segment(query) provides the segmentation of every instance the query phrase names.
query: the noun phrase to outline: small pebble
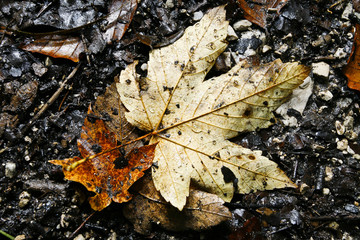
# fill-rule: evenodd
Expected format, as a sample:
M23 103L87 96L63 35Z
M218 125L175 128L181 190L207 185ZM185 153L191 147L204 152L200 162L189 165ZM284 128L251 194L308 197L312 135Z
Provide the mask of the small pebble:
M336 131L338 135L343 135L345 132L345 128L344 124L343 124L339 121L337 120L335 123L335 125Z
M141 69L142 71L146 71L148 69L148 65L145 63L144 62L141 66Z
M165 7L168 8L174 8L175 4L174 6L174 0L167 0L165 4Z
M353 12L353 7L352 2L349 2L345 8L341 16L341 19L344 20L350 20L349 17Z
M347 57L347 53L345 52L344 48L338 48L335 53L334 56L336 58L341 59Z
M348 140L346 139L342 139L342 140L337 142L337 149L343 151L347 150L348 146Z
M25 240L26 239L26 235L18 235L13 239L16 240Z
M313 63L312 66L313 71L313 75L322 78L328 78L329 76L330 71L330 67L327 63L323 62L319 62L317 63Z
M44 75L47 71L48 70L43 64L39 63L33 63L32 66L33 70L35 74L36 75L40 77Z
M234 41L238 39L239 38L232 27L229 25L228 28L227 40L230 41Z
M269 45L264 45L262 49L262 52L265 53L272 49Z
M284 54L288 49L290 47L286 44L282 44L284 45L281 45L279 49L275 51L275 54L280 55Z
M75 240L85 240L85 237L81 234L77 235L74 239Z
M328 188L323 188L323 194L325 195L329 195L330 191L330 189Z
M15 176L16 170L16 164L13 162L7 162L5 165L5 176L9 178L13 178Z
M325 91L320 91L319 94L319 96L322 100L327 101L331 100L333 98L333 94L328 90L323 90Z
M336 230L339 228L339 224L335 222L331 222L328 226L333 229Z
M23 208L30 202L31 196L28 192L24 191L19 195L19 207L22 208Z
M301 194L305 194L309 189L310 191L310 187L305 183L302 183L300 186L300 192Z
M330 181L332 180L334 175L333 176L332 168L328 166L326 166L325 171L325 181L329 182Z
M346 211L356 214L359 213L359 208L356 206L352 204L346 204L344 208L345 208Z
M247 20L239 20L241 21L236 21L238 22L234 23L233 27L235 31L244 31L251 27L252 25L253 24L249 21Z
M194 13L193 20L195 21L199 21L203 16L204 15L202 11L198 11Z

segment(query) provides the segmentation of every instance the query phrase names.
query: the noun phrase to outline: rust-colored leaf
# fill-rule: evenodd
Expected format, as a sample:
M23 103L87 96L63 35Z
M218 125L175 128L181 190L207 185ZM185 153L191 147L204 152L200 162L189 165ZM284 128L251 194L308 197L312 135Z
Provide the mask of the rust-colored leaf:
M94 113L104 119L104 123L107 129L111 132L115 132L118 142L125 143L137 138L140 136L137 131L135 127L130 124L126 119L125 114L126 110L122 103L121 103L119 94L117 91L116 84L118 81L118 77L115 77L115 82L107 88L105 93L98 97L94 105ZM142 141L137 141L124 147L126 155L132 148L144 146L143 145Z
M242 226L231 233L228 237L229 240L262 240L264 239L261 234L261 223L259 219L257 217L253 216L245 221Z
M88 190L97 194L89 199L89 203L94 210L100 211L109 205L112 200L119 203L131 200L131 195L128 191L131 185L144 175L144 171L151 166L154 153L155 145L150 145L134 149L125 157L117 150L106 153L94 158L87 159L85 158L102 151L104 152L117 146L117 142L115 133L110 132L106 127L103 120L98 119L91 117L87 117L82 128L81 137L78 141L78 148L84 160L78 157L62 160L52 160L51 163L62 166L64 174L66 179L82 183ZM89 109L89 114L93 113Z
M267 23L266 19L268 14L269 9L273 9L278 14L280 14L280 11L282 7L286 4L288 0L256 0L252 1L244 0L238 0L238 2L240 6L244 12L244 17L248 20L258 25L263 28L265 28Z
M84 52L84 45L79 37L75 37L63 35L47 35L49 36L39 37L32 41L27 43L23 43L20 48L27 51L39 53L56 58L63 58L68 59L75 62L79 62L80 58L79 57L82 52Z
M151 234L152 223L158 224L168 230L174 231L195 230L202 230L216 225L224 221L231 219L232 215L228 208L223 205L224 201L216 195L197 190L191 190L188 198L187 203L182 211L180 211L165 200L156 189L150 175L140 180L136 185L136 189L138 193L130 203L123 208L124 216L134 223L135 232L136 231L142 234Z
M109 6L109 14L107 18L106 18L109 23L107 27L106 31L103 35L105 41L109 44L113 41L119 41L122 37L129 26L137 8L137 0L112 0Z
M360 92L360 25L356 23L356 29L355 34L354 41L351 54L347 65L344 69L344 73L348 79L348 87L352 89L359 90Z

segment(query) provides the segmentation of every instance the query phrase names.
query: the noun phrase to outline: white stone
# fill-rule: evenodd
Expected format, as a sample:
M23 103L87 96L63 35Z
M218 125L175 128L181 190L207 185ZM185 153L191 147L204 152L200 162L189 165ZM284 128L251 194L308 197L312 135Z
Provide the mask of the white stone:
M323 194L325 195L329 195L330 191L330 189L328 188L323 188Z
M276 113L280 114L283 118L283 122L286 126L290 126L293 127L297 125L297 120L295 117L291 116L291 117L287 115L287 111L291 108L296 110L301 114L302 114L306 106L307 102L309 98L312 93L313 86L313 82L312 78L308 77L307 77L301 85L293 91L292 98L287 102L283 103L278 109L277 107Z
M305 183L302 183L300 186L300 193L303 194L307 192L309 189L310 191L310 187Z
M16 170L16 164L13 162L7 162L5 165L5 176L9 178L13 178L15 176Z
M47 71L48 70L43 64L39 63L33 63L32 66L33 70L35 74L36 75L40 77L44 75Z
M280 46L278 50L275 51L276 54L281 55L287 51L289 47L287 44L284 44Z
M322 100L327 101L331 100L333 98L333 94L328 90L323 90L325 91L320 91L319 94L319 96Z
M145 63L144 62L141 66L141 68L144 72L145 71L148 69L148 65Z
M19 195L19 207L22 208L24 207L30 202L31 196L28 192L24 191Z
M193 20L195 21L199 21L203 16L204 15L202 11L198 11L194 13Z
M345 128L344 124L343 124L339 121L337 120L335 123L335 125L336 131L338 135L343 135L345 132Z
M325 171L325 181L330 181L332 180L334 175L332 171L332 168L328 166L326 166Z
M340 59L347 57L347 53L345 52L344 48L338 48L334 54L334 57Z
M348 146L348 140L344 138L345 139L341 139L343 140L337 142L337 149L342 151L347 150Z
M264 45L262 49L262 52L265 53L272 49L269 45Z
M235 22L233 26L234 30L238 31L242 31L246 30L252 26L252 23L250 21L246 20L239 20L241 21L237 21L236 24Z
M354 155L355 153L353 149L349 146L348 146L346 150L349 154Z
M232 27L229 25L228 28L227 40L230 41L234 41L238 39L239 38Z
M330 67L327 63L323 62L319 62L317 63L313 63L312 65L313 75L319 77L324 78L328 78L329 76L330 71Z
M174 8L175 4L174 6L174 0L167 0L165 4L165 7L168 8Z
M77 235L74 239L75 240L85 240L85 237L81 234Z
M353 11L353 7L352 2L349 2L345 8L342 14L341 19L344 20L350 20L349 17L352 13Z

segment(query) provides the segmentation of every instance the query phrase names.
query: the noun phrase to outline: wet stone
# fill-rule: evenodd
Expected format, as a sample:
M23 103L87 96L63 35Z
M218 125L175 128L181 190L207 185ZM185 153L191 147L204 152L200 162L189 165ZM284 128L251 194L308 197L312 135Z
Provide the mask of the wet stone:
M337 142L337 149L343 151L347 150L348 146L348 140L346 139L342 139L342 140Z
M44 75L47 71L47 69L43 64L39 63L33 63L32 66L33 70L35 74L36 75L40 77Z
M193 20L196 21L200 21L198 20L202 19L203 15L204 15L202 11L198 11L194 13Z
M5 165L5 176L9 178L13 178L15 176L16 172L16 163L12 162L7 162Z
M251 27L252 25L252 23L250 21L246 20L241 20L236 22L235 22L233 26L234 30L237 31L244 31Z
M318 94L321 99L325 101L329 101L333 98L333 94L328 90L323 90L325 91L320 91Z
M22 208L23 208L30 202L31 196L27 191L23 191L19 196L19 207Z
M352 213L357 214L360 212L359 208L356 206L352 204L346 204L344 207L345 210Z
M335 128L338 135L343 135L345 132L345 128L344 123L343 125L340 121L336 121L335 124Z
M320 78L328 78L329 76L330 71L330 67L327 63L323 62L318 62L320 63L313 63L312 66L313 71L313 75Z

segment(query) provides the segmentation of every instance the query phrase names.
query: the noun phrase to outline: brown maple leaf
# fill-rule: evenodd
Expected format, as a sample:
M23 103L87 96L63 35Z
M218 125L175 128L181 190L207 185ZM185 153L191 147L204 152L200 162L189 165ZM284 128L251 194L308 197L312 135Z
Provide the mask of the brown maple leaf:
M110 149L114 149L117 145L116 137L115 133L111 132L106 128L103 120L98 119L88 116L85 120L84 125L82 128L81 137L78 141L78 147L83 159L76 157L63 160L52 160L51 163L62 166L64 174L66 179L82 183L88 190L97 194L89 199L89 203L94 210L100 211L109 205L112 200L119 203L131 200L131 195L128 191L131 185L144 175L144 171L151 166L154 155L154 151L156 144L135 148L125 157L121 154L119 150L115 150L107 152ZM92 114L91 109L87 114ZM100 151L102 154L97 156Z
M360 25L356 23L356 29L355 34L354 41L351 54L349 58L348 63L344 69L344 73L348 79L348 87L352 89L358 90L360 91L360 62Z
M244 12L244 17L248 20L254 23L263 28L265 28L267 23L268 9L272 9L276 10L276 13L279 14L282 7L284 7L288 0L258 0L254 1L238 0L238 3Z

